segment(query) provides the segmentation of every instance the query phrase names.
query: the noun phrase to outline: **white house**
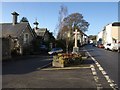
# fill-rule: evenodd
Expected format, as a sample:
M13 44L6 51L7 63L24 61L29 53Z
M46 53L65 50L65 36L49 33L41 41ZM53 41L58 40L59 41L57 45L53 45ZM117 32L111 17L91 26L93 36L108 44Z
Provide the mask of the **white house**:
M114 22L114 23L106 25L106 27L104 31L104 39L103 37L104 41L104 44L109 43L118 43L120 40L120 30L119 32L120 28L120 23L116 22Z
M88 44L88 36L85 34L83 34L83 42L84 46L86 44Z
M120 22L112 22L114 23L107 24L102 31L98 33L97 37L97 41L103 44L105 47L108 43L109 45L114 47L116 44L120 43ZM101 41L102 42L100 42L100 41ZM117 48L118 50L118 47Z
M88 36L84 33L81 31L80 32L78 35L78 39L81 45L82 46L86 44L88 44Z
M104 32L104 39L103 37L104 41L104 44L109 43L113 43L112 36L112 24L107 24L109 25L106 25Z
M99 32L97 36L97 44L103 44L103 30Z

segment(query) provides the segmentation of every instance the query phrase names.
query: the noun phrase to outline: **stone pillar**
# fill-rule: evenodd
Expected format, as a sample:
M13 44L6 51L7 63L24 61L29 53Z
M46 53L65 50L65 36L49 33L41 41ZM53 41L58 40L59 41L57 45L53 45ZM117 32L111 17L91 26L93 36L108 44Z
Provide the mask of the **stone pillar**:
M15 12L11 13L13 16L13 25L17 24L17 17L19 14Z

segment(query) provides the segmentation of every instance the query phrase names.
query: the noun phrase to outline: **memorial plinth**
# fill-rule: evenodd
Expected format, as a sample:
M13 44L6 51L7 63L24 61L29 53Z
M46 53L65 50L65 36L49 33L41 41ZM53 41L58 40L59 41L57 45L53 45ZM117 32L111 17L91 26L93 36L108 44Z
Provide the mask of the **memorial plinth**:
M79 47L73 47L73 53L79 53Z

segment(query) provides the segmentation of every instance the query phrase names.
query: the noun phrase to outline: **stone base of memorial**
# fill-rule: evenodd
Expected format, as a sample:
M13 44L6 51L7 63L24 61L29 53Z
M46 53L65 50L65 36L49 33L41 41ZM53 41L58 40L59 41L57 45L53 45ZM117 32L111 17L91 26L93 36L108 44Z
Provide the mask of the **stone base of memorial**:
M88 53L87 55L86 51L80 51L79 53L81 54L82 58L82 60L84 60L88 58Z
M79 47L73 47L73 53L79 53Z

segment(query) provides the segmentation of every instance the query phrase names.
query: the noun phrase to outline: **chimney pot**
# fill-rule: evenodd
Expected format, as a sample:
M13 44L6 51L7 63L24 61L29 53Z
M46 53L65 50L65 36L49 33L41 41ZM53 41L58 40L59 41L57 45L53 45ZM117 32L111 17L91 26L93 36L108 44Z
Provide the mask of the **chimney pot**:
M17 24L17 17L19 14L14 11L15 12L11 13L13 16L13 23L12 21L13 25Z

